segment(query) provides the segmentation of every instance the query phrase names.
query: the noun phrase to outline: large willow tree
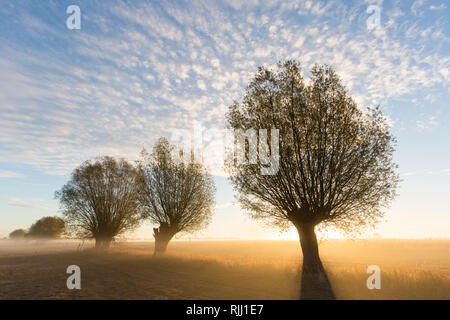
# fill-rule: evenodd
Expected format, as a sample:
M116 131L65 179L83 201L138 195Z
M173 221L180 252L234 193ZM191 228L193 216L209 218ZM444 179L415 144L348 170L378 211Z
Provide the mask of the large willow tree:
M143 150L139 168L138 191L139 195L140 209L144 218L159 226L154 229L155 246L154 254L164 253L170 240L179 232L189 233L201 229L209 223L215 201L215 188L213 180L201 163L197 163L193 159L186 161L182 160L182 155L178 156L177 149L164 138L160 138L156 143L151 154Z
M97 248L108 248L112 240L118 235L135 228L140 223L140 215L138 211L138 205L136 187L137 172L135 167L123 159L119 160L107 156L91 161L86 161L73 171L71 178L54 196L59 199L64 217L69 228L79 236L85 238L95 238Z
M279 64L275 71L260 67L254 79L250 82L242 102L233 104L227 116L228 125L234 129L279 129L279 171L272 175L261 175L259 165L231 162L229 168L232 183L239 194L240 203L256 218L268 219L274 224L284 227L292 225L297 229L303 254L301 298L319 298L334 299L334 294L319 256L318 244L315 231L317 226L333 226L348 231L354 231L374 224L384 215L382 210L395 195L398 178L392 158L395 140L389 132L385 117L378 108L361 110L349 95L334 70L327 66L313 66L308 83L303 77L297 61L287 61Z

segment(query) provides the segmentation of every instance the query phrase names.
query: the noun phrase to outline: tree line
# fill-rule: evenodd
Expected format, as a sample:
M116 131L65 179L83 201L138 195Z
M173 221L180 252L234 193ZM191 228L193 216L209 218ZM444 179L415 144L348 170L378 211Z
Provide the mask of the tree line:
M159 227L153 229L155 242L154 254L165 252L169 241L180 232L188 233L201 229L209 223L215 202L215 188L212 178L203 165L195 161L193 155L190 162L184 162L182 156L177 157L176 152L182 153L163 136L155 143L152 153L142 150L140 160L133 164L123 159L117 159L107 156L85 161L72 172L70 180L54 196L59 200L64 220L57 217L44 217L33 224L28 232L22 229L15 230L10 235L10 239L31 238L47 239L56 238L64 234L69 237L95 239L95 248L107 249L115 237L135 229L141 222L148 220Z
M148 220L159 227L154 228L155 254L164 252L170 240L179 232L190 232L205 226L209 221L214 208L214 198L215 188L212 178L203 165L193 160L186 163L173 156L177 149L164 138L160 138L155 144L151 153L143 150L139 161L134 165L123 159L117 159L108 156L86 161L73 171L71 178L55 195L61 205L61 209L70 232L78 237L95 239L96 248L108 248L115 237L136 228L142 221Z
M54 217L49 216L41 218L31 225L29 230L22 229L18 229L13 231L9 234L9 238L14 240L29 239L53 239L58 238L64 233L65 229L65 224L64 220L58 217L54 216Z

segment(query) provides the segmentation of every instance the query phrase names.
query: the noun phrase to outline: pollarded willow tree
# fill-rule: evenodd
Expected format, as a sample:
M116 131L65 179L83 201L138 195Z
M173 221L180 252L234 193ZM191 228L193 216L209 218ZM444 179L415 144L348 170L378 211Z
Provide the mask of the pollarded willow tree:
M243 130L265 128L279 128L279 171L272 175L261 175L259 165L229 162L229 170L232 183L239 194L240 204L256 218L262 218L282 227L295 226L298 232L303 256L301 297L334 299L334 294L320 259L315 227L333 226L348 231L360 230L365 227L374 225L383 215L382 209L394 198L399 176L395 172L396 166L392 159L395 141L379 108L362 111L348 94L336 73L330 67L317 65L312 68L310 82L305 82L298 62L292 60L279 63L275 71L260 67L255 77L248 86L242 103L235 103L230 107L227 119L230 128Z
M199 230L209 223L215 201L215 187L212 179L202 164L192 160L187 162L182 160L183 156L178 157L177 149L164 138L160 138L154 146L151 154L143 150L139 164L138 192L143 217L160 227L154 228L155 247L154 252L156 254L165 252L169 241L179 232L187 233Z
M96 248L108 248L114 237L137 227L140 221L137 198L136 185L137 169L132 165L123 159L119 160L106 156L92 161L86 161L73 171L70 181L63 186L61 190L55 193L55 197L59 200L64 217L69 228L79 236L83 238L94 238L96 242Z

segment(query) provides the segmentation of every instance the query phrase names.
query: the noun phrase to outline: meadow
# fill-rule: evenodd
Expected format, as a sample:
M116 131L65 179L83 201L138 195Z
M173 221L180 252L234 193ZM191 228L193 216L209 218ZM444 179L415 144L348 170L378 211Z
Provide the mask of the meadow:
M98 252L92 249L93 243L72 241L18 242L3 240L0 244L0 299L298 299L301 285L300 268L301 253L299 243L294 241L172 241L165 256L153 257L153 242L117 241L109 252ZM450 299L450 239L435 240L372 239L368 240L323 240L320 245L321 256L338 299ZM69 265L78 265L81 269L81 290L68 290L66 286L67 275L66 270ZM366 270L369 265L378 265L381 270L381 290L369 290L366 286L367 275Z

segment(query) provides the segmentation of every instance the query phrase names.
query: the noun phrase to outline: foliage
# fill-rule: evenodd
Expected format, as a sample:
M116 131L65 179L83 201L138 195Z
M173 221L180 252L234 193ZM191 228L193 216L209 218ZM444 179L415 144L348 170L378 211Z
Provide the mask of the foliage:
M26 235L27 234L26 230L22 229L16 229L9 234L9 238L12 239L16 240L19 239L23 239Z
M201 229L209 223L215 200L214 199L215 187L212 178L206 171L203 165L193 160L187 163L181 161L182 156L177 157L177 150L165 138L161 138L155 145L151 154L143 150L141 155L142 159L139 164L139 170L138 189L142 215L153 223L162 226L166 229L170 229L174 233L181 232L191 232Z
M50 217L44 217L35 222L30 228L28 233L26 235L27 238L35 238L54 239L60 237L64 231L65 227L65 223L61 218L57 217L53 217L49 216Z
M134 166L123 159L117 160L111 157L105 156L92 161L86 161L73 171L70 181L59 191L54 195L60 202L65 219L71 230L75 230L77 235L86 238L105 239L109 241L114 237L126 231L131 230L138 226L140 219L138 208L136 185L136 170Z
M257 165L229 163L228 167L233 185L239 193L240 204L256 218L265 219L278 226L286 227L291 223L297 226L308 225L330 225L349 232L373 225L383 216L382 210L395 195L398 179L392 157L394 150L395 138L390 134L386 119L378 107L361 110L350 96L332 67L315 65L312 69L310 80L305 82L298 62L290 60L279 64L274 72L262 66L248 86L242 103L235 102L230 108L226 118L231 129L243 129L276 128L280 130L280 158L279 171L274 175L261 175Z

